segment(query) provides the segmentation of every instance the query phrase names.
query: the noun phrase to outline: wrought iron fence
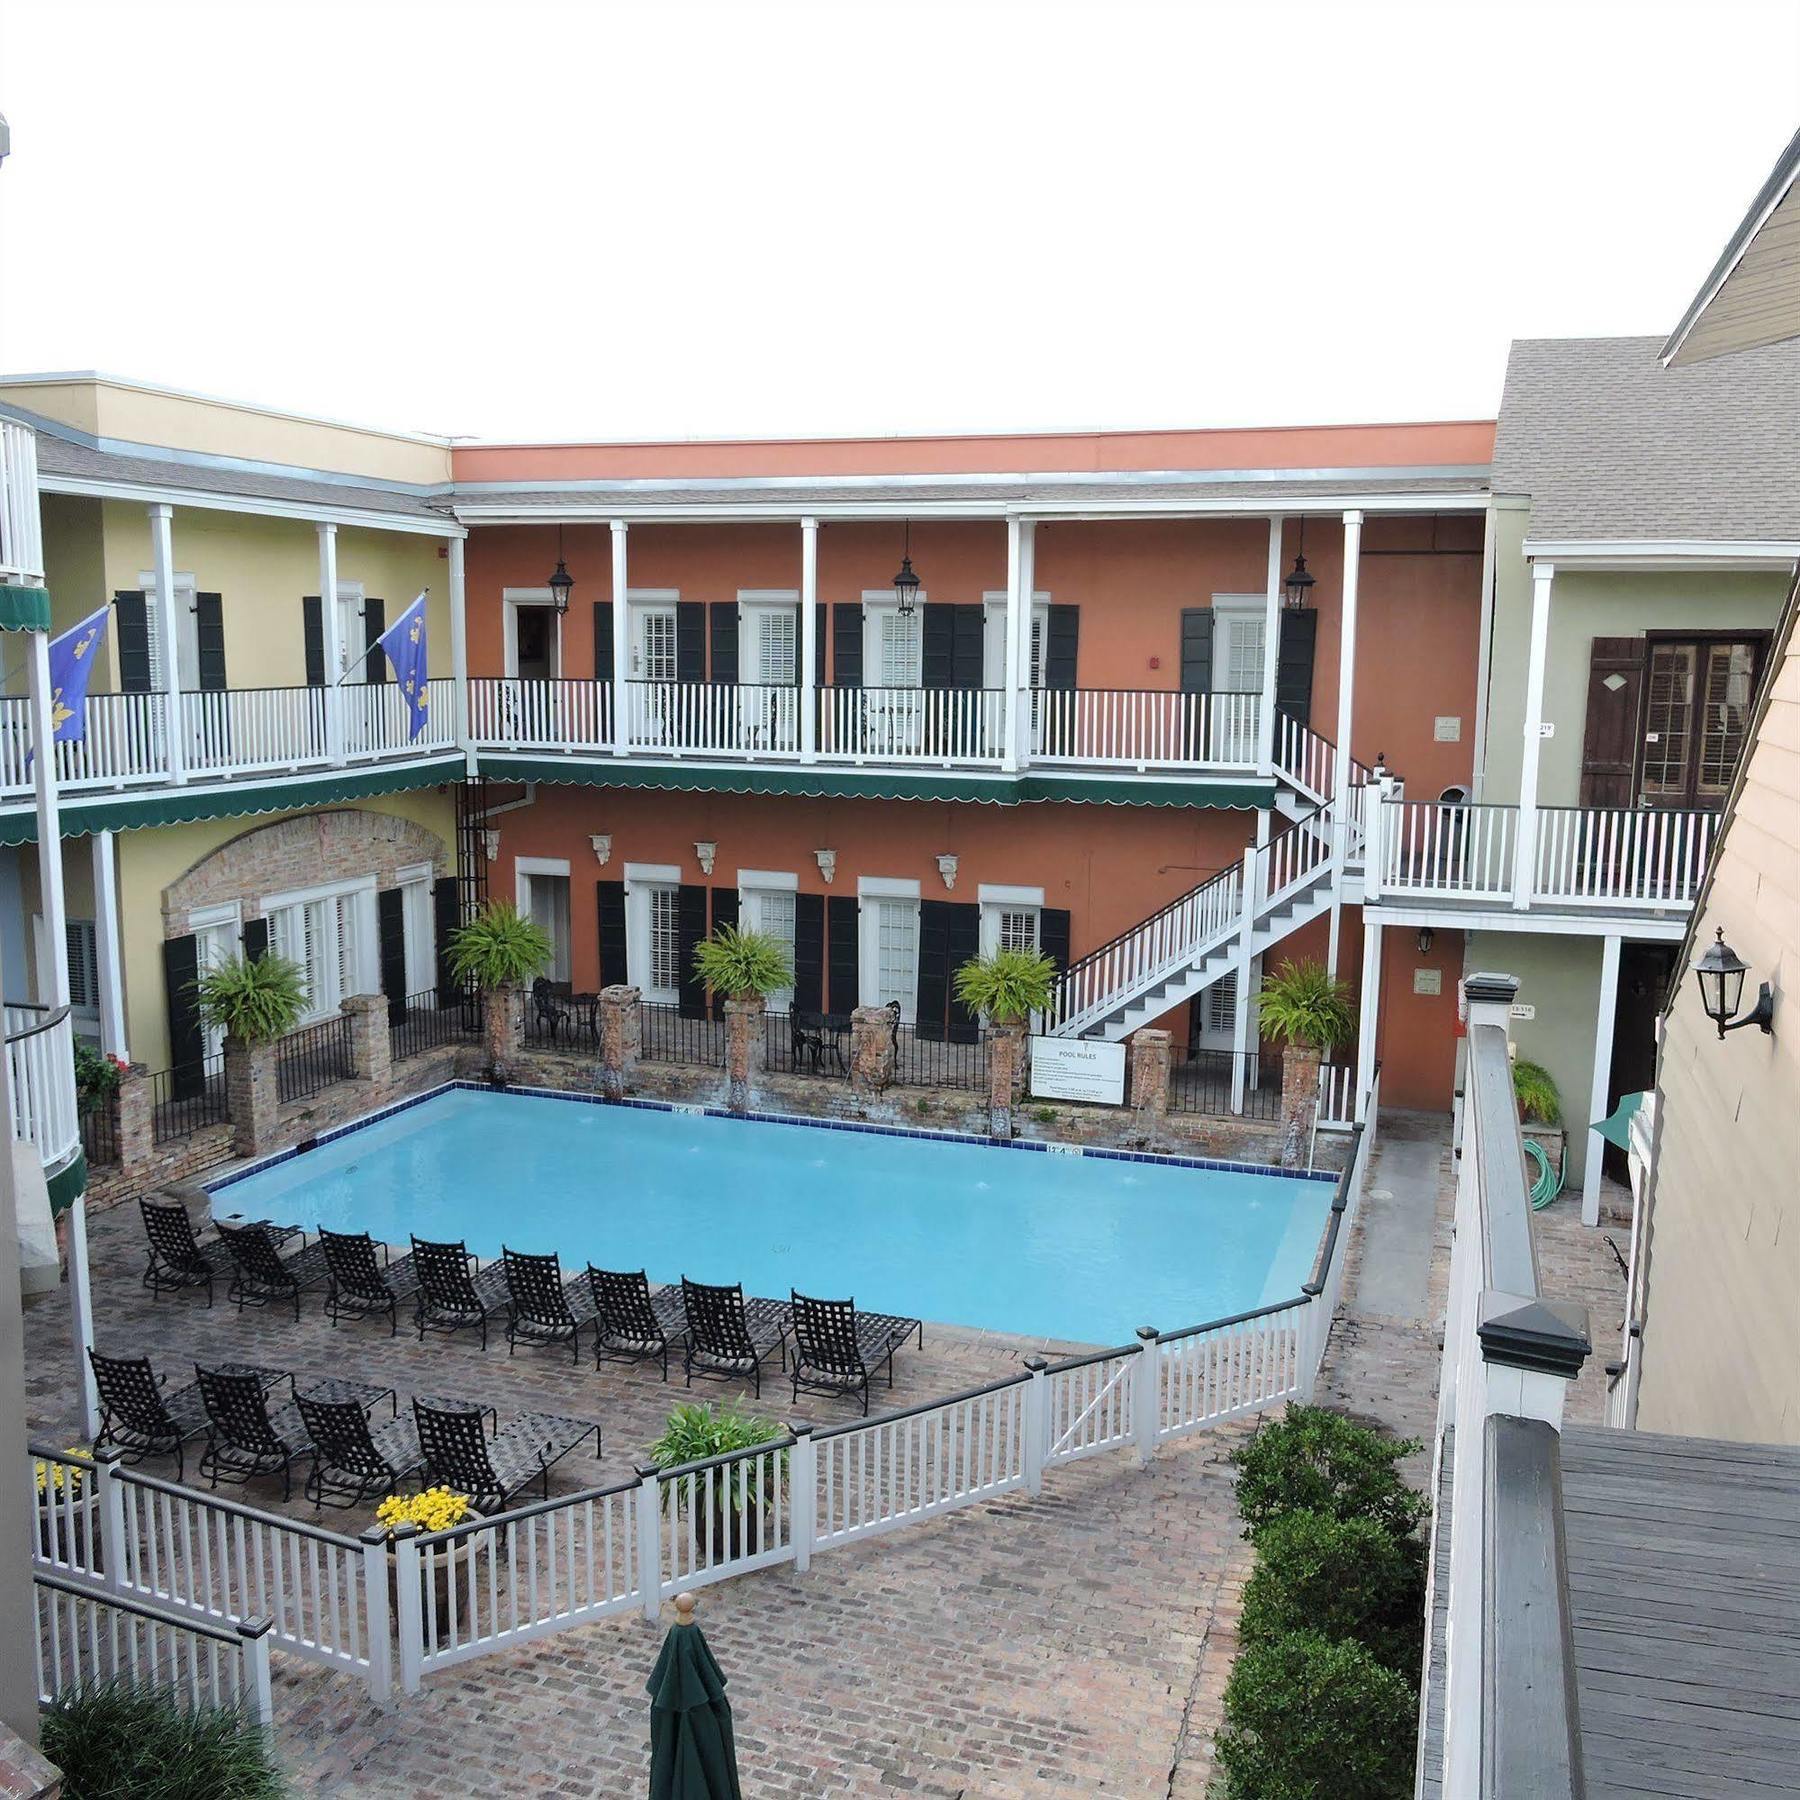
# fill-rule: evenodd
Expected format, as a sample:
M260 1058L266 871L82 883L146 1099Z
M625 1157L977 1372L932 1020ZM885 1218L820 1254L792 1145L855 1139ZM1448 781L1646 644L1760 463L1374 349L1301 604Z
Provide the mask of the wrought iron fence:
M894 1027L894 1081L896 1085L946 1088L985 1092L988 1085L989 1033L975 1026L949 1028L954 1036L901 1023Z
M597 1054L599 1042L599 1001L596 993L574 993L568 983L542 980L521 997L521 1040L528 1046Z
M445 1044L473 1040L481 1035L482 1025L480 996L473 992L444 991L433 988L405 997L397 1017L390 1011L390 1060L399 1062Z
M766 1013L764 1021L764 1067L769 1072L847 1079L850 1071L851 1023L848 1015L800 1011Z
M223 1053L216 1054L154 1073L150 1076L152 1103L152 1137L158 1143L189 1137L210 1126L230 1121Z
M644 1060L722 1068L726 1061L726 1027L722 1021L703 1016L687 1017L682 1015L678 1006L666 1003L643 1003L642 1008L642 1029L640 1053Z
M1240 1053L1230 1051L1196 1050L1185 1063L1175 1065L1170 1072L1169 1110L1174 1113L1232 1117L1233 1075ZM1282 1082L1282 1060L1279 1052L1251 1051L1243 1053L1243 1105L1241 1117L1272 1122L1280 1117Z
M87 1165L91 1168L118 1164L119 1158L116 1110L111 1095L78 1097L78 1111L82 1146Z
M288 1035L277 1045L277 1095L281 1103L306 1098L335 1083L355 1078L350 1019L342 1015L324 1020Z

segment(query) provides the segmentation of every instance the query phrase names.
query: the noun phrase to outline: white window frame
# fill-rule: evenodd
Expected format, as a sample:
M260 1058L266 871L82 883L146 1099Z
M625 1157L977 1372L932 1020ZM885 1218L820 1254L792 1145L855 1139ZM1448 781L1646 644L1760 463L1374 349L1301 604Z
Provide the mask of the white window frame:
M862 594L864 686L879 689L895 685L882 680L870 680L871 673L879 673L880 657L880 619L883 614L899 614L899 603L892 588L864 590ZM912 617L918 637L920 674L914 683L898 685L916 687L923 681L923 633L922 612L928 601L926 590L922 588L916 594Z
M1264 594L1216 593L1211 596L1213 643L1213 678L1215 691L1219 691L1228 672L1230 623L1249 615L1265 626L1262 660L1257 682L1248 691L1261 692L1271 651L1266 632L1267 598Z
M802 673L803 641L802 622L799 615L799 593L797 589L739 589L737 595L739 614L739 656L740 682L763 685L763 677L756 671L756 615L772 611L789 613L793 617L795 629L795 659L796 687Z
M992 689L1003 689L1008 685L1005 679L1005 625L1008 596L1004 590L987 590L982 597L984 614L983 657L983 686ZM1039 656L1029 671L1031 688L1041 690L1044 685L1043 657L1047 652L1048 618L1051 596L1049 590L1034 590L1031 609L1031 623L1038 627Z
M982 956L991 956L1000 946L1001 914L1006 911L1034 910L1038 916L1039 941L1041 945L1041 924L1045 901L1045 890L1041 887L994 884L980 884L977 897L981 909L979 925L979 949Z
M534 877L560 878L569 882L572 871L571 862L567 859L535 857L515 857L515 908L522 917L532 917L530 880ZM558 967L572 967L572 944L553 942L553 958L550 973L553 979L565 979L556 973ZM569 895L571 910L573 901L572 887ZM569 923L572 936L572 918Z
M427 862L403 867L396 872L395 883L401 893L406 992L410 994L436 988L436 957L434 887L435 874L433 865Z
M627 614L626 648L628 667L615 673L619 680L643 681L648 679L638 666L640 654L639 626L644 612L652 610L673 610L680 606L680 592L679 588L628 588L626 596ZM677 646L679 639L679 626L677 622Z
M682 885L682 868L678 865L628 863L624 867L628 982L639 989L644 1000L649 1003L673 1004L679 999L679 986L672 990L656 988L651 982L651 896L656 890L677 889Z
M507 587L502 589L503 633L503 671L506 678L519 679L517 632L518 614L521 607L545 607L551 610L554 627L552 641L554 664L551 679L560 679L563 671L563 627L564 615L555 611L553 595L547 587Z
M332 958L333 977L339 990L333 995L327 982L327 1003L319 1005L309 983L309 1008L303 1023L311 1023L336 1015L343 1000L354 995L379 993L377 878L371 875L263 897L261 904L262 917L272 920L275 913L319 901L345 899L353 901L353 948L355 959L349 987L345 989L336 970L342 956Z
M768 929L764 914L764 904L769 895L797 896L799 881L796 873L739 868L738 875L740 922L744 929L766 933ZM793 991L791 987L767 996L769 1011L784 1013L792 1009ZM788 945L791 959L796 946L791 938Z
M193 909L188 916L188 932L197 939L197 947L203 933L209 933L225 926L231 940L229 955L242 956L243 919L241 902L234 900ZM203 1055L210 1057L222 1051L223 1035L222 1029L202 1024ZM205 959L199 959L197 972L203 974L213 965Z
M916 1023L918 958L918 910L922 895L920 882L915 879L872 877L860 877L858 881L859 923L859 1004L872 1006L886 1004L880 998L879 931L880 908L867 902L893 900L913 902L915 919L915 953L913 994L909 1000L902 1000L902 1023Z

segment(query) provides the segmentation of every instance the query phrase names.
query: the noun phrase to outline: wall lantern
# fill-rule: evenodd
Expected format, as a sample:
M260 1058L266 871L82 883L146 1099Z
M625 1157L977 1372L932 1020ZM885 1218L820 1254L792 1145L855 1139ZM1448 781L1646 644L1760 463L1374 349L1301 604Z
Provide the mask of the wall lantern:
M915 609L921 581L913 569L910 559L910 521L907 520L904 528L902 564L893 579L898 615L903 618L911 617Z
M1766 1034L1772 1034L1773 1001L1771 986L1766 982L1761 984L1756 1006L1742 1018L1735 1017L1740 1004L1747 966L1724 941L1722 927L1717 929L1715 941L1696 965L1694 971L1700 986L1705 1014L1716 1023L1721 1040L1728 1031L1755 1024Z
M1435 941L1435 933L1433 928L1428 926L1419 928L1417 935L1417 948L1421 954L1430 954Z
M558 532L558 559L555 571L547 584L558 616L566 614L574 581L567 569L563 554L563 528L559 523Z
M1304 542L1304 516L1300 521L1299 544L1294 566L1284 581L1285 604L1290 609L1300 609L1306 605L1316 580L1307 568L1303 552Z

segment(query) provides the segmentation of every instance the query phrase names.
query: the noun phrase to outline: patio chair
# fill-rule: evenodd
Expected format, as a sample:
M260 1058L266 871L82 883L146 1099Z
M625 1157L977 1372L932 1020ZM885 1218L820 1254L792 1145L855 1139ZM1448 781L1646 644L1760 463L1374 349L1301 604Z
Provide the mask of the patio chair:
M922 1345L922 1323L917 1319L858 1311L853 1300L827 1300L807 1297L793 1290L791 1304L794 1359L792 1374L794 1400L803 1392L860 1397L863 1416L869 1411L870 1372L885 1362L888 1388L893 1388L893 1352L917 1331Z
M427 1479L465 1494L477 1512L502 1511L513 1497L535 1482L547 1499L549 1470L592 1434L597 1457L601 1447L600 1429L591 1422L549 1414L525 1414L505 1421L490 1438L483 1424L484 1412L479 1406L430 1401L415 1396L413 1408Z
M151 1455L173 1455L177 1482L184 1478L185 1442L206 1428L206 1414L197 1382L171 1391L166 1388L166 1377L155 1374L148 1357L110 1358L90 1348L89 1353L102 1415L93 1448L117 1447L125 1463L136 1463ZM269 1368L249 1368L266 1390L289 1378L285 1371Z
M838 1016L809 1011L795 1011L790 1014L790 1049L792 1066L798 1073L804 1064L809 1064L813 1073L823 1073L825 1059L829 1057L834 1060L840 1073L847 1073L843 1044L847 1021Z
M691 1387L695 1375L716 1380L752 1379L755 1395L759 1398L762 1364L767 1355L782 1345L789 1322L788 1304L766 1299L745 1299L741 1284L725 1287L696 1283L682 1277L683 1306L688 1328L683 1357L686 1385Z
M301 1294L325 1281L329 1274L323 1245L317 1242L303 1247L296 1255L283 1258L268 1227L260 1222L231 1225L220 1222L217 1228L235 1266L227 1296L242 1310L247 1306L264 1306L277 1302L291 1302L296 1323L300 1316Z
M571 984L539 976L532 983L532 996L535 1030L548 1036L552 1042L556 1042L565 1026L572 1026L574 1017L570 1002L572 995Z
M485 1270L461 1240L452 1243L421 1240L413 1236L411 1258L418 1284L415 1299L414 1321L421 1342L429 1329L449 1333L464 1329L479 1329L483 1349L487 1348L487 1319L507 1305L509 1297L505 1271L501 1264L490 1264Z
M317 1239L324 1249L328 1278L325 1312L335 1326L341 1316L357 1318L384 1315L390 1320L390 1336L396 1336L399 1303L417 1294L418 1280L412 1256L404 1256L397 1262L390 1262L386 1244L377 1247L369 1233L338 1233L321 1228Z
M651 1292L645 1271L627 1272L603 1271L589 1264L586 1271L596 1317L596 1367L604 1360L627 1362L658 1360L666 1383L671 1345L686 1336L687 1324L680 1292L666 1287Z
M503 1245L502 1260L508 1291L507 1340L511 1356L520 1340L541 1346L569 1341L575 1362L580 1360L579 1336L582 1327L593 1315L593 1296L580 1277L564 1283L557 1254L516 1253Z
M284 1501L290 1499L293 1464L316 1453L304 1416L295 1401L271 1413L265 1388L255 1373L236 1365L209 1369L196 1365L196 1376L206 1416L207 1442L197 1470L216 1489L221 1480L239 1486L258 1476L281 1474ZM340 1379L313 1384L308 1391L311 1396L349 1401L367 1407L395 1392L391 1388Z
M415 1420L397 1417L372 1429L366 1409L354 1399L323 1398L301 1393L295 1402L315 1452L302 1494L316 1506L350 1507L393 1493L401 1481L421 1467L423 1460Z
M148 1259L142 1282L157 1298L163 1293L204 1286L209 1308L212 1304L214 1278L228 1274L233 1266L228 1247L221 1237L202 1243L196 1237L190 1211L178 1201L159 1201L140 1196L140 1208L148 1240ZM262 1222L267 1229L281 1237L292 1235L293 1229Z

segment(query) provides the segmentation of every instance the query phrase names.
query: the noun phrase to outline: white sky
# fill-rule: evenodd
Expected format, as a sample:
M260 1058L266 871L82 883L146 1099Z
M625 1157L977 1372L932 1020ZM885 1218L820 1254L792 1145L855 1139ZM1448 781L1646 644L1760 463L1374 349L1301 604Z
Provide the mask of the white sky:
M1492 415L1511 336L1667 332L1792 133L1800 84L1800 4L1497 3L1143 5L1126 0L694 5L242 0L229 4L0 0L0 106L13 126L13 154L0 172L0 369L93 369L392 426L508 439L1272 423Z

